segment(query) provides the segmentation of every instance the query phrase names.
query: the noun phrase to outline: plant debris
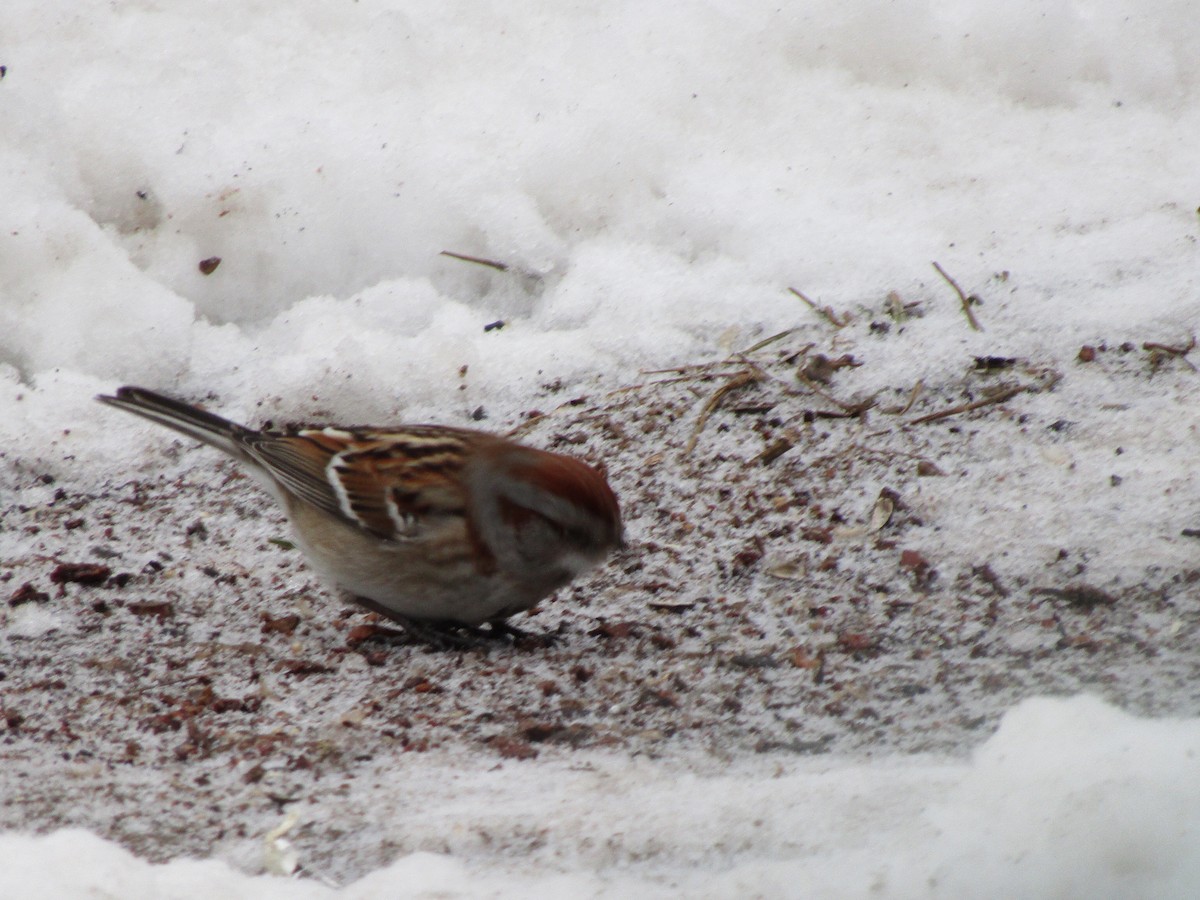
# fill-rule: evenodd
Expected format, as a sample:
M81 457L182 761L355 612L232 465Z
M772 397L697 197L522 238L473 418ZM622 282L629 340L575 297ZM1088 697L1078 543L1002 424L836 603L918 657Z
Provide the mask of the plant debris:
M311 869L345 880L377 867L381 850L357 824L341 787L393 776L407 754L437 754L464 770L536 759L570 766L587 750L728 761L750 753L963 752L1022 696L1093 689L1094 684L1138 712L1178 713L1200 704L1200 614L1193 599L1200 572L1156 559L1141 569L1082 527L1040 553L1013 512L1032 486L1063 483L1061 502L1075 517L1134 496L1138 437L1095 428L1111 412L1079 402L1073 380L1100 372L1127 396L1192 390L1192 373L1180 364L1149 371L1140 343L1096 341L1091 369L1026 354L969 356L887 387L873 377L871 346L908 338L898 325L882 335L865 322L832 331L822 322L738 341L747 350L640 374L623 385L546 383L524 408L488 411L535 446L558 448L605 468L621 500L631 547L513 624L546 637L443 652L415 644L379 617L339 601L308 568L269 498L250 489L233 463L174 445L160 460L176 469L82 491L42 468L20 473L20 501L4 500L6 597L0 768L15 785L52 783L54 789L10 790L0 818L9 827L51 829L70 808L149 859L207 854L275 826L293 803L323 810L330 828L297 828L286 838ZM171 789L151 803L111 773L150 773ZM1085 451L1104 458L1103 477L1089 483L1069 466ZM1195 547L1188 529L1169 523L1162 538ZM1055 477L1025 482L1040 465Z
M111 574L111 570L108 566L92 563L60 563L49 575L51 582L58 584L76 583L86 585L94 585L104 583Z
M932 266L942 278L946 281L959 297L962 311L967 319L970 326L974 331L982 331L983 329L972 310L972 306L980 304L982 300L976 295L967 295L958 284L943 268L938 262L932 261Z

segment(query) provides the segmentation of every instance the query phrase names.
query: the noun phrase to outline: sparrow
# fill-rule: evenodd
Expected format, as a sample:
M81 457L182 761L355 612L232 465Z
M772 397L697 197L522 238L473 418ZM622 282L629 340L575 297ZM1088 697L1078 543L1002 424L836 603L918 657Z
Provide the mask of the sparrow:
M347 593L352 601L399 624L415 638L438 647L475 646L485 637L523 634L506 620L528 609L625 545L618 500L601 472L575 458L530 447L485 431L429 424L392 427L322 427L257 431L173 398L139 387L126 386L97 400L163 425L218 449L238 460L276 498L290 523L298 545L314 569Z

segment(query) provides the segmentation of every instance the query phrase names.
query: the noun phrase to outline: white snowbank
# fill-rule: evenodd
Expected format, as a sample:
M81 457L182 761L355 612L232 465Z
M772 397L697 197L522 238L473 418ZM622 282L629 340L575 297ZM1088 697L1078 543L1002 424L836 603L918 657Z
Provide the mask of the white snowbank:
M1200 20L1191 1L863 2L641 4L355 2L108 4L6 0L0 12L0 378L0 454L6 491L43 472L86 488L138 464L138 443L167 442L170 436L105 414L90 397L123 381L220 398L222 411L241 418L465 421L476 406L511 425L540 383L634 378L638 368L715 356L814 318L785 291L792 284L838 309L879 308L888 290L925 304L919 356L909 342L874 345L860 389L942 380L977 353L1070 355L1087 339L1183 340L1199 328L1196 139L1200 131ZM967 764L898 759L872 763L739 760L724 777L689 774L682 764L595 758L589 772L515 763L456 782L455 808L503 818L508 803L544 817L556 840L525 860L412 854L344 889L238 873L219 861L148 864L82 831L0 836L0 895L7 897L389 897L427 894L521 896L1192 896L1200 878L1200 721L1146 721L1084 698L1025 702ZM1162 498L1192 466L1194 427L1166 400L1169 433L1151 446L1143 497ZM983 299L984 335L966 332L954 298L928 267L935 257ZM1090 520L1119 544L1130 533L1153 533L1156 501ZM511 265L505 274L438 256L446 249ZM1150 434L1162 410L1123 423L1129 438ZM972 527L969 509L947 506L947 529ZM33 636L48 623L31 610L14 626ZM429 829L452 829L431 797ZM1107 479L1110 462L1077 461ZM597 850L611 837L622 850L609 858Z
M498 4L294 3L284 17L270 4L242 3L213 15L207 3L79 8L72 3L10 2L2 13L7 39L0 144L3 237L0 241L0 359L9 365L6 394L26 394L9 433L48 438L64 402L51 383L73 371L96 379L71 391L130 380L251 400L273 397L271 413L311 413L311 395L353 419L469 412L483 399L509 413L536 383L705 353L810 319L784 289L792 284L841 309L880 301L893 288L909 299L936 298L938 343L926 359L894 362L936 376L964 343L952 298L927 266L936 257L973 290L1003 269L1009 280L985 294L990 349L1035 336L1047 347L1166 316L1163 339L1199 320L1178 304L1196 282L1194 153L1200 24L1187 3L1072 2L998 7L984 3L807 4L799 10L766 3L694 4L663 10L616 2L596 11ZM527 274L505 276L438 255L446 249L500 260ZM458 393L460 365L470 364L468 400ZM206 277L197 264L213 256L222 263Z
M425 835L458 841L466 822L482 834L518 827L547 836L520 859L490 857L484 840L463 855L412 853L338 891L314 881L243 875L219 862L184 860L154 866L84 831L68 830L41 837L0 835L0 895L8 898L120 896L125 900L177 898L367 898L441 896L550 897L992 897L1187 898L1200 880L1200 720L1139 720L1090 697L1027 700L1006 715L999 731L964 763L913 759L854 765L774 759L737 762L726 775L684 775L672 764L585 756L570 768L512 763L486 772L445 772L438 783L455 794L443 806L432 795L426 808L396 803L393 815L420 819ZM392 772L396 779L420 780L432 772ZM375 800L383 810L402 791ZM420 768L429 764L409 756L405 764Z

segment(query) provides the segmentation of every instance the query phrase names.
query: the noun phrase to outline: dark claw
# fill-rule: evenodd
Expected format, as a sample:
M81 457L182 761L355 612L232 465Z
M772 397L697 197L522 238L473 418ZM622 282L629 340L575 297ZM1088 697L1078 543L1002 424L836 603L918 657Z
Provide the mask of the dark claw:
M451 623L429 622L420 622L392 616L393 620L402 626L411 638L440 651L459 650L487 649L495 642L488 640L488 636L466 626L462 626Z
M539 648L546 648L551 646L557 641L557 635L549 633L537 633L522 629L505 621L494 621L489 623L489 633L496 639L507 637L514 646L522 649Z
M355 596L353 602L401 626L408 638L441 651L456 650L489 649L502 640L508 640L516 647L524 649L551 646L554 636L531 633L502 621L489 622L487 629L455 622L419 621L399 614L368 598Z

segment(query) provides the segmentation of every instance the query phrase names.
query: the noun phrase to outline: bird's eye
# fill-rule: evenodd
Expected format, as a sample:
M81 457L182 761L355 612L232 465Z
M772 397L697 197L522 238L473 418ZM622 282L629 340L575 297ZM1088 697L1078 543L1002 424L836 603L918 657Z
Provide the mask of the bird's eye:
M591 536L586 530L579 528L563 528L564 535L567 540L572 543L579 546L584 546L590 544L592 540Z

